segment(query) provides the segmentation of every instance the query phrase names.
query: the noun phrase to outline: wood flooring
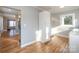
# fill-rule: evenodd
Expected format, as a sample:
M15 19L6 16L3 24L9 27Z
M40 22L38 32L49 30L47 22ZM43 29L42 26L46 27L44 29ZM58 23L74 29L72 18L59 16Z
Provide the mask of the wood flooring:
M36 42L27 46L23 48L21 48L18 44L18 39L20 39L16 36L12 38L11 36L11 38L9 37L2 38L2 43L3 47L0 48L0 52L3 53L65 53L69 52L68 45L68 43L69 39L67 38L55 35L56 36L51 36L49 41L45 42L46 43L40 42Z
M26 47L19 51L19 52L24 53L28 53L26 52L31 53L62 53L69 52L68 45L68 38L66 38L58 36L54 36L54 37L50 39L51 40L45 43L39 42L33 43L35 44L30 45L27 47Z
M1 34L0 41L0 52L6 52L11 50L9 49L17 48L15 47L19 48L20 47L19 42L20 37L19 36L18 34L14 36L10 36L6 33L8 32L4 32Z

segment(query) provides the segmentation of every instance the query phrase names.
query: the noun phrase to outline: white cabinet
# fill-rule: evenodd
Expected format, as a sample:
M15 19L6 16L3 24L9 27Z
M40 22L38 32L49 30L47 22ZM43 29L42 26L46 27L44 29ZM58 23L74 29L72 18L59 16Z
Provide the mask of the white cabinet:
M70 52L74 52L77 53L78 52L79 54L79 29L74 30L76 29L72 30L69 35L69 46Z

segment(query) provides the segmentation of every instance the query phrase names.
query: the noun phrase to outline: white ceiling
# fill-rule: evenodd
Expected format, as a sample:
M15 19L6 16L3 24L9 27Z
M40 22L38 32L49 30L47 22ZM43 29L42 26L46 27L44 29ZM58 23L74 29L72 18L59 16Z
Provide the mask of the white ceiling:
M50 11L50 12L55 14L56 13L66 12L67 11L79 9L79 6L64 6L64 8L60 8L60 6L36 6L36 8L37 8L41 11L45 10Z
M37 7L33 6L36 8L40 10L38 11L42 11L45 10L49 11L54 14L64 12L74 10L79 9L79 6L66 6L63 8L58 7L60 6L35 6ZM20 10L18 10L13 8L5 7L1 7L0 5L0 12L4 13L8 14L6 13L11 14L15 14L20 13Z
M15 15L19 14L20 11L16 9L8 7L0 6L0 13L5 14L11 14Z

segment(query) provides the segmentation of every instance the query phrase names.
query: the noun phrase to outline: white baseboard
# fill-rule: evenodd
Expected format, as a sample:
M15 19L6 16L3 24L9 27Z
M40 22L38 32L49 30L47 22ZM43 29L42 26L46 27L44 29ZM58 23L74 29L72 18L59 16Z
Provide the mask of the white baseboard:
M21 45L21 48L25 47L36 42L37 41L34 41L27 43L23 45Z
M44 43L50 40L48 39L41 41Z
M39 42L35 40L35 41L30 42L23 45L21 45L21 48L25 47L32 44L36 42ZM40 41L44 43L50 40L43 40L45 41Z
M69 38L69 36L58 34L58 36L65 37L65 38Z

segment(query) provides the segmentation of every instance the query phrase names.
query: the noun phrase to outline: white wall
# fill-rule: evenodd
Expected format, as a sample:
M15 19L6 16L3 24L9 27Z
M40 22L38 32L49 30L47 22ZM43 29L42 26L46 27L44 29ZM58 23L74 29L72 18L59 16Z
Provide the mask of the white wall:
M79 28L79 10L75 12L75 27Z
M60 26L61 24L61 21L60 16L66 14L70 14L74 13L75 15L75 27L77 28L79 28L79 11L78 10L74 10L72 11L67 11L62 13L54 14L52 15L51 24L52 28L55 27L59 26L61 27L60 28L60 30L64 28L64 27L68 28L66 26ZM58 34L69 36L69 33L74 27L70 27L70 29L63 32L63 31ZM54 23L52 22L55 21ZM58 29L58 31L59 31L59 30Z
M0 31L4 30L3 29L3 18L4 17L0 16Z
M51 26L52 28L60 25L61 24L60 21L60 15L52 15L51 18Z
M50 37L50 12L46 11L43 11L39 13L39 30L43 31L42 32L42 36L41 34L42 38L42 41L45 41L48 37L49 35ZM48 32L47 34L45 33Z
M61 21L60 16L66 14L70 14L74 13L75 14L75 18L76 24L75 22L75 27L78 27L79 29L79 22L78 24L79 20L79 10L77 9L78 10L73 10L60 13L56 14L52 14L52 17L51 22L52 20L51 26L53 27L61 25ZM54 23L52 22L55 21Z
M23 47L27 45L27 44L36 40L36 34L35 33L38 29L38 25L39 15L39 11L33 7L23 6L25 7L21 6L23 7L14 7L12 8L20 9L22 14L21 23L21 47Z

